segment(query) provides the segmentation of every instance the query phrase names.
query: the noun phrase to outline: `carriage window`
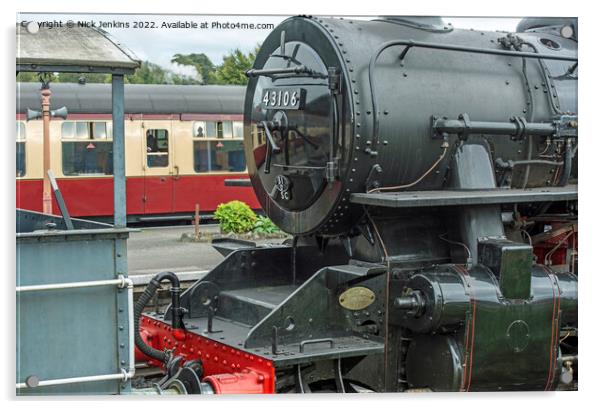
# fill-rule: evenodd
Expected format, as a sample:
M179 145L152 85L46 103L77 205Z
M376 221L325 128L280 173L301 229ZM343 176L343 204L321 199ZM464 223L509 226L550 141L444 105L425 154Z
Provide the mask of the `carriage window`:
M221 135L225 138L232 138L233 134L232 130L233 126L231 121L226 121L228 122L222 122L223 135Z
M108 124L104 122L95 122L93 123L92 132L92 139L106 139L111 137L111 132L109 124Z
M206 137L207 136L206 131L206 123L204 122L194 122L193 125L193 137L198 138Z
M202 137L222 139L223 138L233 138L233 123L230 121L199 121L193 123L193 136L196 138Z
M26 172L26 155L25 146L26 134L25 125L22 121L17 121L16 124L16 177L21 177L25 176Z
M113 159L112 142L110 139L112 136L111 122L66 121L62 123L61 131L62 141L62 161L63 173L65 176L90 175L113 175Z
M243 140L230 140L226 141L194 141L194 170L199 173L212 172L240 172L245 171L246 167L244 155Z
M217 129L216 122L206 122L206 137L213 138L217 138Z
M242 122L220 121L205 121L203 122L195 122L193 128L194 132L193 139L194 171L199 173L218 172L242 172L246 170L246 165L244 155L244 149L242 137ZM204 133L200 136L197 129L203 125Z
M61 130L61 135L62 139L73 139L75 136L75 131L76 123L74 122L68 122L66 121L62 123Z
M104 140L112 138L112 124L105 122L80 122L66 121L62 123L61 134L62 139L80 139L87 140L91 139L98 140Z
M169 150L168 131L164 129L150 129L146 131L147 151L147 167L166 167L169 163Z
M243 137L243 126L242 122L238 122L238 121L232 123L233 129L233 138L238 138L242 139Z

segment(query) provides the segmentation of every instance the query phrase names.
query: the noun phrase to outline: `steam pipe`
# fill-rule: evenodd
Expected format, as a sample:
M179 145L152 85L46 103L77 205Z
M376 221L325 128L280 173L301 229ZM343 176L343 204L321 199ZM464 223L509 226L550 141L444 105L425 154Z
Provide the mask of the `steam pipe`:
M172 314L172 326L174 330L181 329L183 326L181 320L181 316L182 310L180 306L180 295L181 291L180 282L177 276L172 272L162 272L153 277L136 304L134 310L134 320L135 326L134 333L136 346L146 355L156 360L166 363L170 360L171 355L165 352L153 348L145 343L140 334L140 318L143 311L147 304L153 297L157 289L161 287L161 282L167 280L171 282Z
M558 185L563 186L567 185L572 169L573 150L571 145L570 140L567 140L565 147L565 152L564 167L562 177Z

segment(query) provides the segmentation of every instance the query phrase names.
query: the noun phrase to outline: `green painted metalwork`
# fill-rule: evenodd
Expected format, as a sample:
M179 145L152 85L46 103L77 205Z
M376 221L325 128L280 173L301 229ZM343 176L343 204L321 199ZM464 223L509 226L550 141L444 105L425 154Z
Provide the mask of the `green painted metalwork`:
M127 291L114 285L95 287L24 292L18 292L16 300L16 373L17 383L24 383L28 377L35 376L39 381L97 375L117 374L129 368L129 346L128 301ZM130 229L114 229L109 225L72 218L75 230L58 230L64 227L64 220L60 217L22 210L17 210L16 287L116 279L120 275L127 275L126 244ZM130 381L112 380L18 389L16 394L23 395L76 394L116 394L130 390Z

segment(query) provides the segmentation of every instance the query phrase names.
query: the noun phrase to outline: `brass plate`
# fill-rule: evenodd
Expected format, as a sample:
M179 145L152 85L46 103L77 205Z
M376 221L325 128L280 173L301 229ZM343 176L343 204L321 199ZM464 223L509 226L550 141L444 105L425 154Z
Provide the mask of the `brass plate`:
M349 310L360 310L364 309L369 306L375 301L376 297L374 292L368 288L360 286L356 286L348 289L339 295L339 302L342 307Z

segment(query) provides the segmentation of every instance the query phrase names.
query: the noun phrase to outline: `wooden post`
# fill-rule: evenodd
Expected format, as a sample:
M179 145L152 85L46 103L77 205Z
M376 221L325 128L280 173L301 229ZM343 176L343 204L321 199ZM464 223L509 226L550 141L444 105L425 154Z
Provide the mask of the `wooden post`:
M51 167L50 156L50 137L49 133L50 119L50 99L51 93L50 89L46 87L41 90L41 99L43 122L43 193L42 202L43 213L52 214L52 192L51 185L48 173Z
M195 240L199 240L200 238L200 214L199 216L200 211L200 207L198 203L196 204L195 205L195 214L194 218L195 232Z

